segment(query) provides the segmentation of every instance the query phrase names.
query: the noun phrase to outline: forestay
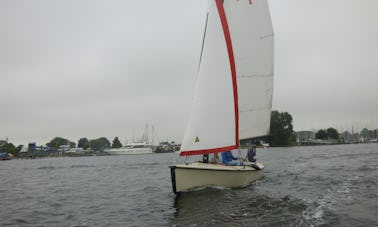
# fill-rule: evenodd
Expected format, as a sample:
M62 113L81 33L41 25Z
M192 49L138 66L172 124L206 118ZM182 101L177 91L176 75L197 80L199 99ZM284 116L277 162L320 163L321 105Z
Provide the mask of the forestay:
M207 22L198 76L195 89L190 117L181 147L181 155L190 155L211 153L238 148L239 139L253 138L269 134L270 115L272 103L273 77L273 32L267 0L210 0Z

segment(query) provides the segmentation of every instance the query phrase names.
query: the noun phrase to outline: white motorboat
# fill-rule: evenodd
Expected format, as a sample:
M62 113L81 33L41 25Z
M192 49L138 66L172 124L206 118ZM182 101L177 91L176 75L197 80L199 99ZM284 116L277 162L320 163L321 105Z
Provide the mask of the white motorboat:
M107 152L112 155L128 155L147 154L152 154L153 152L152 148L144 142L134 142L136 143L131 143L124 146L120 148L113 148L105 150L105 152Z

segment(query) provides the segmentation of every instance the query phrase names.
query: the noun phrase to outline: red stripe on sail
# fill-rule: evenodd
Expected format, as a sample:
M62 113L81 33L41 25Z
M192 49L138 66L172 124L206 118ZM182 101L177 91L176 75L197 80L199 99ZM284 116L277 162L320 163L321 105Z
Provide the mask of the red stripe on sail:
M230 65L232 80L233 91L234 101L235 123L235 144L229 146L217 148L203 149L198 150L182 151L180 152L180 156L186 156L195 155L208 154L227 151L237 149L239 144L239 120L238 99L236 71L235 62L232 44L231 37L227 20L222 0L215 0L223 30L224 35L228 53Z
M207 149L200 150L184 151L182 151L180 152L180 156L186 156L195 155L208 154L220 152L228 151L239 148L235 145L231 146L219 148Z
M235 143L236 147L239 143L239 117L238 102L238 98L236 72L235 61L234 57L232 44L231 37L227 20L222 0L215 0L219 14L222 26L224 33L226 43L229 57L231 71L232 77L233 88L234 100L235 122L235 139L236 137Z

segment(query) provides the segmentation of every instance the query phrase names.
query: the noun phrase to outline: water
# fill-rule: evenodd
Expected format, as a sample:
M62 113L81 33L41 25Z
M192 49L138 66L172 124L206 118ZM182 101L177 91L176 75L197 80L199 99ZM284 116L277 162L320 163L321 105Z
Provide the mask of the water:
M183 194L177 197L172 193L168 166L177 159L177 154L157 154L133 156L112 156L69 158L52 158L33 160L16 160L0 162L0 226L378 226L378 144L364 144L362 145L347 145L261 149L257 151L257 158L266 165L264 178L246 188L239 189L213 188Z

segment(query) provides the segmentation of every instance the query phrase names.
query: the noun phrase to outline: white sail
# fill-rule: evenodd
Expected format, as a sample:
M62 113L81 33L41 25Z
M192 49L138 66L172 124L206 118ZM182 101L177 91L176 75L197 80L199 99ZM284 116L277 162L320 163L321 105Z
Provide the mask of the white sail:
M272 100L273 74L273 32L266 0L256 0L252 2L248 0L210 0L208 18L201 57L199 72L195 89L191 113L181 148L181 155L201 154L227 150L237 148L239 139L250 138L264 135L268 133Z
M224 7L229 25L235 60L237 79L239 115L239 140L253 138L269 134L271 109L272 105L274 62L274 37L270 14L267 0L256 0L252 1L248 0L225 0Z

